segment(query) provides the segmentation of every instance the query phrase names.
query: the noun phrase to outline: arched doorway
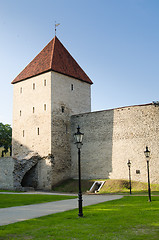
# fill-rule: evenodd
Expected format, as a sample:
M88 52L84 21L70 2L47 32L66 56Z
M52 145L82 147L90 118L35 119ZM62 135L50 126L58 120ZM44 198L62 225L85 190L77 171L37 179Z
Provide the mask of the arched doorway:
M37 188L38 182L38 174L37 163L36 165L32 167L29 171L27 171L23 178L21 182L22 187L31 187L35 189Z

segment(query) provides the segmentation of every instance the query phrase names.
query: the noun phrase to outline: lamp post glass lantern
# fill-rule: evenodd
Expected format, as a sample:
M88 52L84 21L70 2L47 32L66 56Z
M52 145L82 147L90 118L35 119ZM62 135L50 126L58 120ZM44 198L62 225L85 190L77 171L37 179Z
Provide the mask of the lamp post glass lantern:
M83 216L82 205L82 200L83 202L82 198L81 183L81 163L80 165L81 157L81 148L83 144L82 142L83 140L83 136L84 134L80 132L80 128L78 125L77 129L77 133L74 134L75 143L77 147L78 151L78 166L79 182L79 191L78 195L79 199L78 198L79 208L79 212L78 216L81 217Z
M130 193L131 195L131 174L130 170L131 166L131 161L129 159L127 164L129 169L129 181Z
M77 148L81 148L83 144L82 142L83 140L83 136L84 134L80 132L80 128L78 125L77 129L77 133L74 134L75 143L77 146Z
M147 146L146 145L146 150L144 152L146 159L147 163L147 167L148 179L148 188L149 202L151 202L151 195L150 182L149 169L149 165L150 155L150 151L149 151Z

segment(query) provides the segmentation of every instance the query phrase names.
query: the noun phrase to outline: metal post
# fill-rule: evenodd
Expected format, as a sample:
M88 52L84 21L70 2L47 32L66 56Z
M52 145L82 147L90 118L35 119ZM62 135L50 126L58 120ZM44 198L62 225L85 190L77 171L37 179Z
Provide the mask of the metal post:
M150 183L149 170L149 160L147 160L147 165L148 179L148 190L149 198L149 202L151 202L151 194Z
M79 195L78 193L79 201L78 199L79 205L79 212L78 216L81 217L83 216L82 209L82 200L83 202L82 198L81 183L81 170L80 161L80 157L81 151L80 153L80 148L78 148L78 161L79 175Z
M131 177L130 166L128 166L129 168L129 181L130 193L131 195Z

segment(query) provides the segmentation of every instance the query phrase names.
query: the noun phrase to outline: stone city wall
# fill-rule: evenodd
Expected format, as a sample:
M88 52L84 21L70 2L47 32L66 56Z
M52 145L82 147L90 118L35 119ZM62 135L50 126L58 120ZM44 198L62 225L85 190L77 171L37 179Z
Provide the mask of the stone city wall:
M8 157L0 158L0 189L18 190L33 189L40 189L51 190L52 172L52 157L51 155L45 158L41 158L40 156L33 156L29 159L24 159L18 160L11 157Z
M4 189L13 190L14 188L13 178L14 162L12 158L10 157L2 157L4 158L0 158L0 189Z
M81 151L81 163L82 179L100 179L104 178L117 179L128 179L128 165L127 167L128 158L131 162L131 170L132 180L147 182L147 167L144 154L144 152L147 145L151 151L150 168L150 175L151 183L159 183L159 144L158 146L159 138L159 107L152 104L148 104L146 105L134 106L119 108L111 110L102 111L76 115L71 117L72 137L76 130L76 129L79 124L84 135L83 145ZM72 158L71 176L74 178L78 178L77 157L77 149L72 138L71 146L72 150L71 154Z

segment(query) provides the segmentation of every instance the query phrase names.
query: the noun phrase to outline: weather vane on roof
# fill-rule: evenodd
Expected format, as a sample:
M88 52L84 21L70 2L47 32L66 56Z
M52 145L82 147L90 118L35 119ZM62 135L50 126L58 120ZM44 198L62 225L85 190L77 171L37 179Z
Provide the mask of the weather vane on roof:
M60 23L56 24L56 21L55 20L55 37L56 35L56 29L58 25L59 27Z

